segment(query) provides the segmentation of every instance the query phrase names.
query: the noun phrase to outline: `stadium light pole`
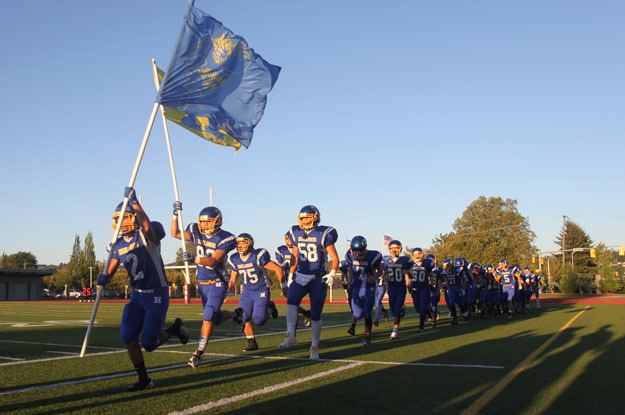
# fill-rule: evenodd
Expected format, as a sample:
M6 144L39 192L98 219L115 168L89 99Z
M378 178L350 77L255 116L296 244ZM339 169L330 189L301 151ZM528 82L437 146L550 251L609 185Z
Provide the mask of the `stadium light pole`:
M92 290L93 285L92 280L93 280L92 276L93 278L93 266L89 266L90 276L90 284L89 286Z

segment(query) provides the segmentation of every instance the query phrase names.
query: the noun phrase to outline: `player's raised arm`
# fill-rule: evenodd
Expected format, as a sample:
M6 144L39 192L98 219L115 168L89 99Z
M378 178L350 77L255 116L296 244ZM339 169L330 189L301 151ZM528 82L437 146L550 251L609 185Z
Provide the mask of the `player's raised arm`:
M173 215L172 220L170 226L170 232L171 236L177 239L182 239L182 233L180 232L180 228L178 224L178 211L182 211L182 204L179 200L173 203ZM184 241L191 241L192 239L190 232L184 230Z
M124 192L124 196L128 199L128 205L136 212L137 221L143 232L148 238L151 241L156 241L155 235L153 233L151 228L151 224L147 215L140 204L136 197L136 193L134 188L130 187L126 187Z
M230 271L230 276L227 290L230 291L233 289L236 284L238 276L238 272L233 270Z

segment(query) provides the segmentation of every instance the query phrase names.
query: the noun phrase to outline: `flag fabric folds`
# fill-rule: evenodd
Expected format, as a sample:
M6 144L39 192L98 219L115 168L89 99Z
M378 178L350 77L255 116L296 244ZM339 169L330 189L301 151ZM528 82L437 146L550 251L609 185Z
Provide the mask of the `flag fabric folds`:
M166 117L198 135L214 143L238 148L242 145L247 148L252 140L253 130L262 117L268 94L277 80L281 68L270 64L250 48L244 38L233 33L218 21L196 7L190 7L185 17L183 28L171 61L161 85L157 101L165 107Z
M383 235L383 244L386 248L388 246L393 239L392 237L387 235Z

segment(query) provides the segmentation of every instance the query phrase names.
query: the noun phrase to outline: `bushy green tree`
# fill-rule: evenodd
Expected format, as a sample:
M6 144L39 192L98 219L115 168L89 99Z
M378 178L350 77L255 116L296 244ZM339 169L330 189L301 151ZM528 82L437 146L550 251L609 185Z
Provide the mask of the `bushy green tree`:
M564 267L563 272L560 278L559 283L559 288L562 293L572 294L578 292L578 286L577 275L573 269L568 263Z
M522 264L528 264L531 257L537 251L533 243L535 235L531 229L527 218L519 213L516 200L497 197L490 197L480 196L467 207L459 218L453 222L453 232L438 235L433 241L432 249L438 258L465 256L472 261L477 261L481 263L494 262L504 258L513 263Z
M37 259L33 254L29 252L20 251L13 254L8 255L4 254L0 257L0 268L13 269L28 269L37 268Z
M563 228L554 241L560 248L565 250L565 259L567 263L571 264L571 258L573 258L573 265L575 272L582 274L592 274L596 272L596 265L591 259L589 249L593 246L593 242L589 235L585 232L583 228L573 221L567 220ZM585 250L578 252L567 251L576 248L580 248ZM557 254L561 262L562 256Z

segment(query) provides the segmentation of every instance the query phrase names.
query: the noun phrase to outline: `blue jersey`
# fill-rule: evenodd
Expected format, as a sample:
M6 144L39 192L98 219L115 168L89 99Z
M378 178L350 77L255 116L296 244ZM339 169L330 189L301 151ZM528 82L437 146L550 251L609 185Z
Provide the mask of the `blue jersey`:
M515 280L512 269L509 268L504 270L499 270L495 273L499 278L501 284L506 287L515 285Z
M228 267L233 271L237 272L241 278L243 286L247 289L257 291L264 290L270 287L271 283L268 277L264 266L271 261L270 255L266 250L262 249L255 249L244 259L238 252L231 255L228 261Z
M121 262L124 266L128 273L131 287L143 290L168 286L165 273L164 266L160 252L160 240L164 238L165 234L163 226L158 222L151 222L152 233L156 240L148 240L141 229L137 231L128 239L122 235L117 241L112 248L112 258Z
M437 267L433 268L429 275L429 285L431 289L438 289L443 278L442 277L443 270L442 267Z
M298 259L297 272L302 274L315 275L319 275L325 273L326 267L326 248L334 244L338 238L338 232L332 227L319 225L307 232L303 230L297 225L294 225L289 232L288 236L291 241L298 249L299 254Z
M292 254L286 245L282 245L277 248L275 252L276 261L282 268L285 276L289 276L288 275L290 271L290 267L292 262Z
M411 284L413 289L419 289L428 288L430 285L430 277L432 273L433 268L431 262L427 260L423 260L418 263L414 261L410 271L411 273Z
M465 282L466 275L464 267L455 267L447 273L446 279L446 283L447 287L462 287L464 280Z
M384 258L383 267L386 274L389 285L400 285L405 283L404 273L410 270L413 264L413 262L409 257L405 256L398 257L394 262L391 256Z
M197 270L197 275L198 281L203 282L214 280L220 280L224 281L226 279L225 270L225 266L227 259L227 254L236 247L236 237L232 234L224 230L220 230L211 236L199 232L198 223L190 223L187 228L187 232L189 232L196 247L196 255L200 257L211 257L217 249L225 252L223 259L212 267L202 265L198 265Z
M355 293L363 288L372 287L376 286L376 279L368 277L375 276L375 270L379 268L382 262L382 255L380 252L372 250L367 250L363 259L357 259L353 257L351 251L348 251L345 256L345 262L348 268L352 273L352 285Z

